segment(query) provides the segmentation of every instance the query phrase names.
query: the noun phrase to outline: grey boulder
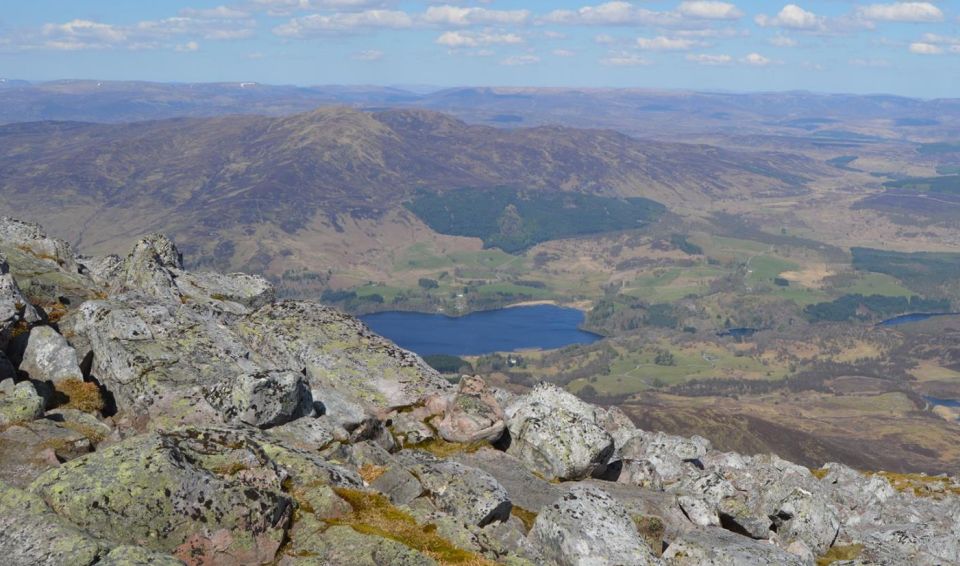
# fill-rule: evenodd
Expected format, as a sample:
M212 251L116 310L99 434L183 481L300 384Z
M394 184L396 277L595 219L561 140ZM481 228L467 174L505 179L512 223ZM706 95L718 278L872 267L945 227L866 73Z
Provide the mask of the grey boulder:
M84 377L79 365L76 352L73 347L69 345L66 339L49 326L38 326L31 329L20 367L20 371L27 373L32 380L51 382L55 384L68 380L83 381Z

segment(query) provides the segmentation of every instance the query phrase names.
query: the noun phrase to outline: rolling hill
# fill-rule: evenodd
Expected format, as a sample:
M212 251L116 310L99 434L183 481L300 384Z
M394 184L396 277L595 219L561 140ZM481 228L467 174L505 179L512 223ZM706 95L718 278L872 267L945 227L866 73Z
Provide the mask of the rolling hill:
M48 122L10 124L0 127L0 204L10 213L44 222L54 232L95 252L123 250L134 236L146 230L172 232L198 261L229 268L283 269L291 251L273 240L311 241L304 231L312 227L323 236L344 231L344 224L363 219L377 222L401 207L417 191L511 187L528 191L566 191L613 197L646 197L677 211L706 210L719 200L743 200L805 193L807 180L833 170L804 157L778 153L731 151L709 146L637 140L615 132L548 126L512 129L470 125L440 113L412 109L367 112L341 107L329 107L287 117L236 115L208 118L186 118L119 124Z

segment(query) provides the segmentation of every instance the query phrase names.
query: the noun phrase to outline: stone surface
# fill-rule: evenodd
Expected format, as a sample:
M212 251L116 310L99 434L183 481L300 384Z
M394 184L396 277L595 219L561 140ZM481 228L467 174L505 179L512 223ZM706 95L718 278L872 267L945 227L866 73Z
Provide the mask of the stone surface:
M265 371L240 375L231 381L225 381L209 389L205 395L209 403L220 412L225 422L232 423L241 423L264 428L281 425L299 418L313 416L314 412L312 396L308 385L302 374L289 371Z
M172 556L150 551L141 547L123 545L113 549L101 560L97 562L97 566L183 566L184 562Z
M27 374L31 380L48 381L55 384L66 380L83 381L84 377L80 368L76 351L68 343L66 339L49 326L38 326L31 329L27 343L19 369Z
M786 566L809 566L809 564L798 557L768 542L758 541L720 529L700 529L685 533L670 543L663 555L666 564L681 566L767 566L771 565Z
M595 423L595 410L571 394L552 385L540 384L530 393L517 400L506 409L507 425L510 435L508 452L520 458L529 468L547 479L575 480L588 477L603 470L614 450L613 440L605 430Z
M610 496L598 488L586 486L575 486L555 502L541 510L528 537L541 549L545 558L555 564L562 566L597 565L652 565L657 563L657 559L638 533L636 525L625 509Z
M0 392L0 427L18 423L29 422L42 416L45 402L32 383L26 381L15 384L12 388L4 387Z
M3 563L10 566L86 566L96 563L107 551L97 540L62 519L49 510L40 497L0 483L0 556Z
M495 521L504 521L509 517L512 505L506 491L493 476L479 469L470 467L457 462L440 460L420 451L404 451L397 455L397 461L406 468L418 479L428 496L439 510L456 517L467 523L481 527Z
M473 376L464 376L459 383L458 391L445 409L442 420L437 424L437 430L441 437L449 442L470 443L484 440L493 442L499 439L505 428L503 412L492 390L488 388L482 378Z

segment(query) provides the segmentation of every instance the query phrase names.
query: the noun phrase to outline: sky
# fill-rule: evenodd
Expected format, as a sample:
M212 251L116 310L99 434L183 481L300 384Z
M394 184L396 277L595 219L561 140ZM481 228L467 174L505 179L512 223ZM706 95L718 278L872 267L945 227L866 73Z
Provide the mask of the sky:
M615 87L741 91L807 90L821 92L886 93L927 98L960 97L960 0L921 2L866 2L850 0L813 0L794 3L766 0L699 0L590 2L586 0L531 1L527 0L239 0L235 2L192 0L3 0L0 15L0 77L30 80L82 79L196 82L246 81L295 85L350 84L409 86L496 86Z

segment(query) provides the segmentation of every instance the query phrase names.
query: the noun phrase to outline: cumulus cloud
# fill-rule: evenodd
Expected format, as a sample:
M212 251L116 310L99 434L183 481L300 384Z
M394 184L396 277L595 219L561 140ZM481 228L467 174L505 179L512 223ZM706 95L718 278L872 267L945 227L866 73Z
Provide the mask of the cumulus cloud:
M194 52L199 50L199 44L195 41L191 41L175 46L175 50L179 52Z
M775 46L780 47L794 47L798 45L797 40L786 36L779 35L769 39L769 43Z
M873 21L904 22L916 23L931 22L938 22L944 20L944 14L938 7L928 2L896 2L888 4L875 4L859 7L856 12L858 16L866 20Z
M693 62L703 65L717 66L730 64L733 62L733 58L729 55L723 54L688 54L686 57L687 60Z
M638 48L646 50L666 51L675 50L687 50L697 45L697 42L689 39L677 38L671 38L663 36L659 36L655 38L637 38L635 43Z
M625 52L615 52L617 53L612 53L600 60L600 63L605 66L622 67L644 66L650 64L650 61L635 53Z
M242 19L249 18L250 14L245 11L221 5L214 8L204 9L200 9L186 8L179 11L180 16L196 18L234 19Z
M552 55L559 57L572 57L576 55L576 52L566 49L556 49L552 51Z
M188 47L196 42L195 37L210 40L229 40L249 37L254 34L256 23L253 19L239 19L178 16L164 19L141 21L131 25L115 25L90 20L78 19L63 23L49 23L42 26L38 33L24 35L21 42L21 49L81 50L91 49L147 49L172 48L182 51L193 51ZM186 38L187 42L173 43L173 38Z
M478 32L462 31L450 31L442 34L436 39L436 43L451 48L477 47L498 44L516 44L523 43L523 38L517 34L511 33Z
M814 13L806 10L794 4L788 4L782 8L778 15L771 17L763 14L755 16L755 22L762 27L777 27L789 29L810 31L825 29L825 18Z
M744 14L733 4L725 2L709 0L688 0L681 3L677 10L681 15L694 18L718 20L732 20L739 19Z
M511 66L521 66L534 64L540 62L540 57L527 54L529 55L516 55L505 58L501 62L502 65Z
M335 32L342 32L360 29L400 29L409 28L414 25L414 20L407 12L392 10L367 10L359 12L344 12L329 14L313 14L292 19L286 23L275 27L273 31L277 36L295 38L303 38Z
M935 55L943 53L943 49L941 46L924 42L915 42L910 44L909 49L910 53L925 55Z
M531 14L529 10L493 10L476 7L462 7L446 5L442 6L430 6L423 15L422 20L429 24L455 26L488 25L518 25L526 23L529 19Z
M875 58L855 58L848 61L850 65L859 67L876 68L885 68L890 66L890 62L888 60Z
M675 25L678 21L678 16L666 13L636 7L629 2L621 1L614 1L594 6L585 6L577 10L555 10L549 13L543 18L543 22L572 25Z
M758 53L751 53L740 59L740 61L748 65L755 66L767 66L773 63L772 60Z

